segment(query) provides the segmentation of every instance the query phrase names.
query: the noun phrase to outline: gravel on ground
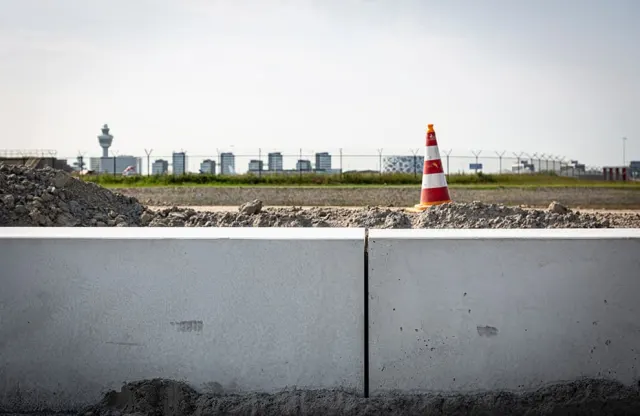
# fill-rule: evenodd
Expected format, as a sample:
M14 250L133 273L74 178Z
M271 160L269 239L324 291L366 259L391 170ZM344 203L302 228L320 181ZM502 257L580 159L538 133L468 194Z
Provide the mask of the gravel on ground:
M244 186L240 187L226 186L191 186L118 188L117 191L129 196L133 196L146 205L172 206L177 205L199 206L228 205L237 206L249 200L258 199L262 201L268 206L364 206L409 207L419 202L420 186L415 186L375 186L359 187L337 186L318 187L292 186ZM467 187L450 187L449 192L453 200L460 203L470 203L474 201L481 201L488 204L500 204L512 206L524 205L537 208L546 208L551 201L557 201L573 209L640 209L640 187L635 186L613 188L609 187L499 187L489 188Z
M352 227L385 228L634 228L640 227L640 213L580 212L551 200L548 209L535 209L492 204L476 201L468 203L453 203L432 207L421 213L408 213L404 209L379 207L347 208L315 207L304 209L300 207L264 208L262 201L256 199L246 202L234 211L198 211L192 208L171 207L159 209L145 206L136 199L78 179L64 172L48 168L35 170L22 166L0 165L0 226L65 226L98 227L114 226L123 227L149 226L158 227Z

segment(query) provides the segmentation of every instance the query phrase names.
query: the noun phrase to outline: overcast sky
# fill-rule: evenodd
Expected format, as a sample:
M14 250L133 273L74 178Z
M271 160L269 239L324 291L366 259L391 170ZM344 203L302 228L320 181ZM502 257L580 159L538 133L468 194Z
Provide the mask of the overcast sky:
M550 153L578 159L588 164L621 164L623 136L627 136L627 159L640 159L640 1L632 0L227 0L0 0L0 149L57 149L60 155L73 157L79 151L100 155L96 137L102 124L109 123L115 136L113 150L144 156L144 148L153 148L156 155L182 149L191 154L215 154L215 148L310 149L319 150L339 148L374 151L381 148L408 149L423 146L426 123L435 123L441 149L454 149L454 154L481 148L486 155L498 150Z

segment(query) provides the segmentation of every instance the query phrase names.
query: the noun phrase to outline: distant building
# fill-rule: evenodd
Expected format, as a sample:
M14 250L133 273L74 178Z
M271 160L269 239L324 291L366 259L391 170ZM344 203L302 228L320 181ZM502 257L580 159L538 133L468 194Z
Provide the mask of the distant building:
M151 168L152 172L152 175L164 175L168 173L168 168L169 164L167 160L159 159L158 159L153 162Z
M210 159L205 159L200 165L200 173L205 174L216 174L216 163L215 161Z
M299 171L310 171L312 170L312 166L310 160L301 159L297 161L296 166L296 170Z
M513 164L511 169L513 174L514 173L532 173L536 170L534 164L529 162L528 160L524 159L525 160L520 160L520 164Z
M586 173L586 168L585 164L579 163L579 160L570 160L569 164L565 164L561 165L560 169L560 174L566 176L584 176Z
M640 180L640 161L631 161L629 166L630 170L630 175L631 179L636 180Z
M121 155L123 156L109 157L104 157L100 158L100 165L99 172L103 174L121 174L131 166L133 166L136 172L141 172L142 159L141 158L128 155Z
M248 165L248 170L250 173L261 172L264 170L263 167L263 161L261 160L250 160L249 164Z
M283 169L283 157L281 153L279 152L273 152L268 154L268 167L269 171L282 171Z
M332 168L332 162L331 155L327 152L315 153L315 169L318 171L330 171Z
M235 166L235 155L230 152L220 153L220 169L222 175L230 175L236 173Z
M382 162L382 171L386 173L415 173L422 174L424 165L424 157L422 156L397 155L395 156L384 156Z
M94 172L100 172L101 158L94 157L90 157L92 158L89 158L89 165L88 170L90 170Z
M172 171L174 175L184 175L187 171L187 157L185 152L174 152L172 155Z

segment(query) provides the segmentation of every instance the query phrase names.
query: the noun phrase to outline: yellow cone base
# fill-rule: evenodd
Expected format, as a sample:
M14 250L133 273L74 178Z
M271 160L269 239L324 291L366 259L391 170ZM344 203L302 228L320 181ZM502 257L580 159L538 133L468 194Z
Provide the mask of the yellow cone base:
M441 201L433 202L425 204L418 204L413 207L409 208L406 209L407 212L412 212L417 213L422 212L431 207L436 205L440 205L453 202L451 200L447 200L445 201Z

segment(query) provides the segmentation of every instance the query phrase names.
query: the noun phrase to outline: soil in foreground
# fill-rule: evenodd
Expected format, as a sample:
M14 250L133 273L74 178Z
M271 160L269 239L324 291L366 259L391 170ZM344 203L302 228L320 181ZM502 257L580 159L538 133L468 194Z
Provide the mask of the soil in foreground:
M589 379L546 387L532 392L522 393L496 392L467 395L444 395L440 394L410 395L389 394L366 399L347 392L323 390L318 391L294 390L273 394L246 394L242 395L200 394L184 383L162 379L152 379L127 384L118 392L113 391L106 394L100 403L76 412L5 413L3 414L61 415L108 416L141 415L158 416L254 415L345 415L354 416L377 415L578 415L640 415L640 394L637 387L629 387L610 381Z

